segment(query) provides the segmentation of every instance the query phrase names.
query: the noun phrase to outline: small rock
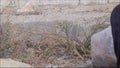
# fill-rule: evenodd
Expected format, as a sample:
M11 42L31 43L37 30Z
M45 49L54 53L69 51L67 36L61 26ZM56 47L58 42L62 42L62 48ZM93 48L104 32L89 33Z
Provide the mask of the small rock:
M93 35L91 39L91 47L92 51L91 52L93 64L95 67L115 67L116 63L116 58L114 53L113 40L111 31L111 27L109 27L104 30L100 32Z
M2 68L6 67L4 68L9 67L18 67L16 68L27 67L32 68L32 66L28 64L17 61L15 61L11 59L0 59L0 68Z
M20 9L17 10L17 13L24 13L22 14L29 13L34 13L35 11L33 6L31 2L28 2L25 6Z

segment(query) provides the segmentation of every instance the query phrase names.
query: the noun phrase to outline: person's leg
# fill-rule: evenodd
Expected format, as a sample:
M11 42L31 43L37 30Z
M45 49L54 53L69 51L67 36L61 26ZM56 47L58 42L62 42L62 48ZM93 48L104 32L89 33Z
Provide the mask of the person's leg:
M120 5L119 5L115 8L114 9L111 15L111 21L112 33L113 37L114 45L115 54L117 58L117 67L119 68L120 66Z

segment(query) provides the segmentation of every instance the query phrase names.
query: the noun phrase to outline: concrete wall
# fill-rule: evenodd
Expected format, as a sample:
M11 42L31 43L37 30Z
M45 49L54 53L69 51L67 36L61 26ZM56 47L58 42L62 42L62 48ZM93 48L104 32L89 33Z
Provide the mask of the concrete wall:
M94 3L98 4L102 4L113 3L120 3L120 0L80 0L80 4L94 4L92 3L96 4Z
M35 5L74 5L85 4L83 5L90 4L96 4L94 3L99 4L101 4L112 3L116 2L120 3L120 0L0 0L0 6L8 6L6 5L11 4L11 6L17 6L22 7L23 6L28 2L30 2L34 4Z

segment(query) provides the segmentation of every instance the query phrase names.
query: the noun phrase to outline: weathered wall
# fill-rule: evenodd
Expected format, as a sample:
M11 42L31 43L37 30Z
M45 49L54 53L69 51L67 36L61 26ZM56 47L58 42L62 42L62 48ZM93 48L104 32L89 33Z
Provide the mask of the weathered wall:
M120 3L120 0L80 0L80 4L103 4L112 3L116 3L116 2Z
M96 4L94 3L98 4L102 4L111 3L117 2L120 3L120 0L0 0L0 4L1 6L5 6L11 3L13 5L11 6L16 6L16 5L20 7L24 6L27 2L30 2L34 4L35 5L61 5L59 4L66 5L75 5L86 4L84 5L89 4Z

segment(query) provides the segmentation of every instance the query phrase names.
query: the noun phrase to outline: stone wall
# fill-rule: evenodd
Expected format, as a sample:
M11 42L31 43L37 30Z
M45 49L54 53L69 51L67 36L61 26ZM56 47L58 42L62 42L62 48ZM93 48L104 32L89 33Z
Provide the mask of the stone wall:
M0 6L7 6L9 4L10 5L11 3L11 6L15 6L20 7L24 6L26 3L30 2L34 4L35 5L79 5L84 4L82 5L91 4L101 4L112 3L116 3L114 2L120 3L120 0L0 0Z

